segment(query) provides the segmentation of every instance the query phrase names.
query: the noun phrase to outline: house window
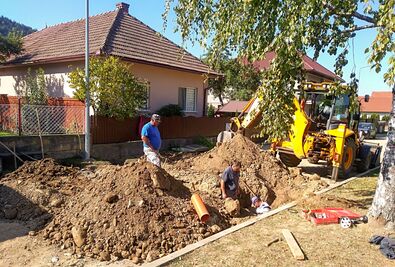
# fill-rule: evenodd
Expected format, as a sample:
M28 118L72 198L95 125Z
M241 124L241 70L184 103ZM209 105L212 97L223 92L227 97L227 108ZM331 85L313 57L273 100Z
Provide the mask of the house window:
M179 105L184 112L196 112L196 108L197 104L196 105L197 99L197 89L195 88L179 88Z
M143 104L140 108L141 111L146 111L150 109L150 85L148 82L146 89L146 98Z

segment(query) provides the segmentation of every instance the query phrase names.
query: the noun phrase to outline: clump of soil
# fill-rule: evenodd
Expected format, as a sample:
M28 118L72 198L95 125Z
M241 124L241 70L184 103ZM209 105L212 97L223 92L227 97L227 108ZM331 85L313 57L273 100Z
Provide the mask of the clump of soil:
M250 197L255 194L260 195L262 199L266 201L274 207L298 198L306 194L320 189L328 185L320 181L313 181L308 177L302 176L300 168L295 168L287 169L281 162L268 152L262 151L260 147L247 138L241 135L236 135L234 138L209 151L191 159L179 161L176 164L167 166L168 171L173 174L179 173L180 178L189 181L191 187L199 191L206 192L211 195L220 198L218 185L219 181L219 175L235 160L242 162L242 170L240 179L241 195L240 201L242 207L248 207L250 204ZM189 179L182 178L189 175Z
M53 218L40 233L44 239L65 249L70 249L75 253L104 260L127 258L136 263L148 262L209 236L229 226L227 219L220 214L213 206L208 205L211 218L207 224L200 223L190 203L190 191L181 182L176 180L164 170L142 160L121 166L109 165L103 165L95 168L82 170L60 166L52 160L44 160L36 162L27 163L14 173L8 176L0 188L7 187L9 191L24 197L26 201L19 204L15 203L17 210L38 206L46 214L50 214ZM59 200L55 208L52 201L55 197ZM36 215L25 217L17 217L22 220L30 219Z

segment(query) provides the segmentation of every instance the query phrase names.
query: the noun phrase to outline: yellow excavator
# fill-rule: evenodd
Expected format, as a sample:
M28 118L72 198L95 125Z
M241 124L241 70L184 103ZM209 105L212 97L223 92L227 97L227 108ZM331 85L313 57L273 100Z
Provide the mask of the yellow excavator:
M321 160L326 161L328 166L332 165L332 179L336 181L339 176L348 177L355 165L360 173L379 164L381 147L376 144L366 142L358 133L358 127L360 116L359 107L355 114L350 114L350 97L356 97L345 94L335 96L330 89L333 84L329 83L304 83L304 91L296 91L294 101L295 111L293 117L294 121L287 139L281 140L274 140L271 145L271 150L274 154L278 154L281 161L288 167L297 167L302 159L307 159L311 163L316 164ZM218 135L217 141L221 142L232 137L235 132L242 132L257 125L261 117L260 97L253 97L248 103L238 117L232 118L228 131L222 132ZM368 101L367 95L364 101Z

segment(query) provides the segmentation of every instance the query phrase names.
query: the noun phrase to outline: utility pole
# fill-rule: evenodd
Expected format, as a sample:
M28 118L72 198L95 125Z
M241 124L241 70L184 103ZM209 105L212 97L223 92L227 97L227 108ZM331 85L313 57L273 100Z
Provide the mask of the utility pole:
M85 35L85 78L86 86L85 107L85 148L84 159L89 161L90 157L90 146L91 148L90 141L90 100L89 79L89 0L86 0L86 14Z

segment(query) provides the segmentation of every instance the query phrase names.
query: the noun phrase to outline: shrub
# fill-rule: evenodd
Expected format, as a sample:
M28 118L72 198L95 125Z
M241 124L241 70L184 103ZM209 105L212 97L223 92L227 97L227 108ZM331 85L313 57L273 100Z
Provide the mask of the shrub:
M175 104L170 104L162 107L158 110L154 113L156 113L163 117L180 116L184 116L184 114L180 106Z
M207 117L214 117L215 114L215 110L214 106L210 104L208 107L207 113Z

